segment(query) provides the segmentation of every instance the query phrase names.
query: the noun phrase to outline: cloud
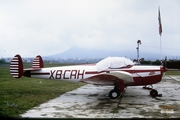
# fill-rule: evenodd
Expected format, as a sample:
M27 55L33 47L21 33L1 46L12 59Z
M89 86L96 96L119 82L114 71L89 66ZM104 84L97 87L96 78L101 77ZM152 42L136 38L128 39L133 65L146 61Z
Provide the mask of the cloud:
M142 47L145 46L159 46L158 24L157 15L158 5L160 5L163 28L162 45L171 48L178 48L177 40L179 37L180 28L178 27L180 18L178 14L180 2L177 0L170 1L166 0L161 1L135 0L122 1L116 0L111 1L99 0L75 0L77 1L69 0L52 0L54 1L46 0L29 0L23 1L0 1L0 37L1 41L0 48L0 57L10 57L17 53L21 54L24 56L35 56L36 54L40 54L44 56L62 52L72 47L77 46L83 48L101 49L108 50L108 49L115 50L128 50L132 51L136 50L136 43L138 39L142 40L141 50L146 51L155 52L160 51L151 47ZM165 53L171 51L164 49ZM173 53L177 54L179 53L175 52Z

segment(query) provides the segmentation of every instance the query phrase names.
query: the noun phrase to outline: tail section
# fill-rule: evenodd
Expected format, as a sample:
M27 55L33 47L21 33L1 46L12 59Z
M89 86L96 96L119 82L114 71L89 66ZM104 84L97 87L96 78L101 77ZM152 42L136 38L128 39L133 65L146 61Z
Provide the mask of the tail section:
M37 56L36 57L33 62L32 64L32 68L36 68L34 69L39 68L44 68L44 65L42 57L39 55Z
M29 77L31 76L31 71L37 70L41 70L41 68L44 68L44 65L42 57L40 55L36 56L36 57L33 62L32 64L32 68L24 69L23 66L23 62L21 57L18 53L17 56L16 54L12 60L11 59L10 70L10 74L15 78L21 78L24 74L24 76Z
M10 74L15 78L21 78L23 74L23 64L21 56L18 54L15 56L14 57L11 61L10 68Z

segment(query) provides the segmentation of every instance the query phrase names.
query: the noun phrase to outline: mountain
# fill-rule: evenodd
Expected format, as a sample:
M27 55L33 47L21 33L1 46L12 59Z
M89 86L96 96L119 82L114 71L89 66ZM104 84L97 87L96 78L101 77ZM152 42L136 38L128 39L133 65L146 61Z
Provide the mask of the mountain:
M71 48L62 53L57 54L48 56L45 56L45 58L59 59L76 58L92 58L90 59L95 58L103 58L111 56L112 58L113 56L126 57L132 59L137 59L137 51L119 51L105 50L89 49L85 49L76 47L72 47L74 48ZM160 55L155 53L140 52L140 56L139 59L142 58L144 58L148 60L155 60L160 58Z

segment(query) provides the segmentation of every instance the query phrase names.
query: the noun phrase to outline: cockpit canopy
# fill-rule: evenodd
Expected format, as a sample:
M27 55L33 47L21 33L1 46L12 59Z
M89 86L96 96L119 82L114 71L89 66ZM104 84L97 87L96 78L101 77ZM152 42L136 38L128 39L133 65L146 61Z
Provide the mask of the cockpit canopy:
M98 72L105 70L110 69L120 68L132 65L134 65L133 61L130 60L130 59L123 57L108 57L98 62L96 65Z

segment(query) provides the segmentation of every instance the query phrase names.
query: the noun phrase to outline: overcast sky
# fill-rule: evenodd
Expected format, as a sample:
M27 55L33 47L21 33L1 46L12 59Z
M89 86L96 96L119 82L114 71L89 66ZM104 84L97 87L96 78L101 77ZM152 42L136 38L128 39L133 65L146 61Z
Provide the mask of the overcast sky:
M159 29L158 16L158 5L160 7L162 26L162 35L161 39L162 45L162 54L171 54L176 56L180 56L180 0L0 0L0 57L13 57L16 53L20 54L24 57L34 57L38 54L45 56L60 53L72 47L107 50L113 50L118 51L125 50L136 51L137 41L139 39L143 42L140 46L140 51L149 52L160 53L160 38L158 30Z

